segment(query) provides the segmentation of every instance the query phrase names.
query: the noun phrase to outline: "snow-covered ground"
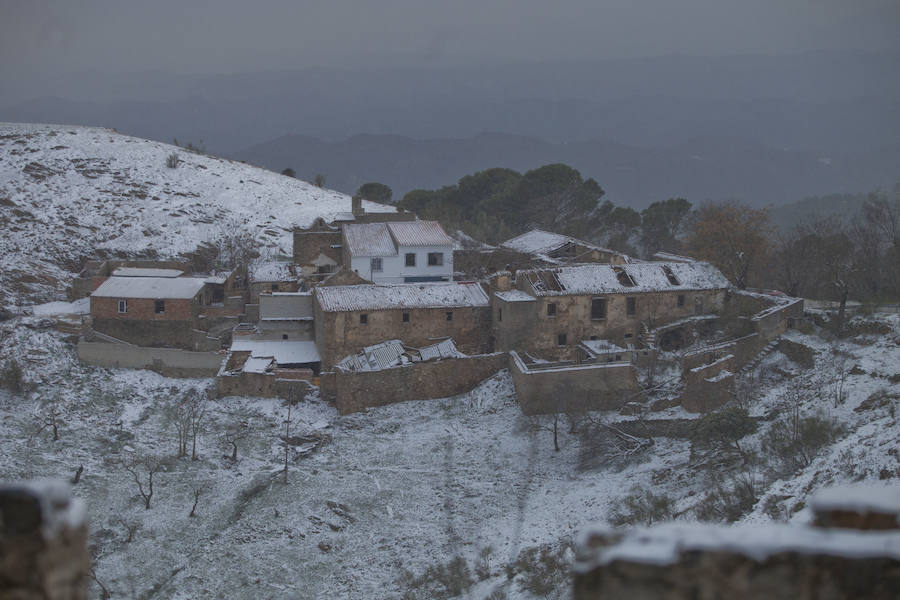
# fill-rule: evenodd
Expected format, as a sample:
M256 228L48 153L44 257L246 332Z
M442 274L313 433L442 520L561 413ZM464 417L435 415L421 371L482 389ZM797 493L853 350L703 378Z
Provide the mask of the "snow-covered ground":
M679 519L691 521L708 484L708 474L692 459L689 440L656 437L653 445L629 458L585 461L586 438L568 432L568 420L560 420L560 452L553 451L551 419L522 417L508 373L500 373L469 394L441 400L398 404L342 417L328 404L310 396L291 413L291 435L325 439L309 456L292 450L288 484L281 481L285 408L277 399L228 398L211 402L199 439L199 460L176 458L177 434L165 414L187 389L206 387L211 381L167 379L149 371L107 370L81 366L63 335L40 326L41 316L0 323L0 365L15 357L23 367L28 393L0 392L0 479L71 478L82 463L85 472L73 491L88 504L98 580L116 596L192 598L387 598L404 594L403 571L419 574L458 555L475 565L479 552L490 547L489 576L469 590L468 598L482 598L501 588L509 598L533 598L521 586L522 576L508 580L504 568L530 547L566 545L588 523L609 520L636 486L670 497ZM803 413L825 413L841 422L847 433L818 454L810 466L765 488L745 523L776 519L771 504L796 521L808 518L803 507L811 493L825 484L898 477L896 401L855 411L876 390L898 393L900 317L882 317L894 333L841 342L846 372L845 399L835 404L832 393L833 345L814 335L790 334L818 351L816 370L804 371L776 352L760 365L759 396L749 409L763 419L759 432L741 441L752 448L776 414L795 399L788 382L801 378L817 381L822 395L802 400ZM163 457L166 467L155 476L151 508L146 510L124 462L136 454ZM247 423L235 464L224 456L231 452L221 439L227 427ZM54 411L59 413L59 440L53 443L51 427L37 431ZM196 517L189 517L195 488L201 490ZM595 414L594 418L606 421L626 420L616 414Z
M193 153L172 145L126 136L109 129L56 125L0 124L0 270L0 307L24 297L29 302L59 300L73 271L78 271L84 258L95 256L95 252L174 255L194 250L200 242L215 239L223 232L237 228L249 231L274 253L291 254L291 230L295 225L306 226L319 216L329 219L352 208L349 196L239 162ZM364 207L371 212L393 212L395 208L364 201ZM177 154L180 162L176 168L166 167L167 156Z

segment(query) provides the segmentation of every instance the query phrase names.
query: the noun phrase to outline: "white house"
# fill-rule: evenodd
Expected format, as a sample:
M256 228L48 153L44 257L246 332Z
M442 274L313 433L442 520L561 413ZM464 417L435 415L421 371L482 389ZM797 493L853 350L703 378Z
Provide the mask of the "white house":
M453 241L436 221L409 221L365 224L347 224L342 227L344 265L364 278L377 283L405 283L451 281L453 272Z

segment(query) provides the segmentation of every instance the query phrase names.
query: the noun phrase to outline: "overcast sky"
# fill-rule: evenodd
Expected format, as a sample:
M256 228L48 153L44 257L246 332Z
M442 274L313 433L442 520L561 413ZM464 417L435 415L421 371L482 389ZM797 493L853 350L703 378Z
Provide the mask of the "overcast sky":
M19 77L85 70L130 72L151 69L203 73L319 66L363 66L382 63L442 64L571 58L609 58L663 55L677 53L702 55L786 53L828 49L900 50L900 0L537 0L340 0L318 1L284 0L0 0L0 74L7 83Z

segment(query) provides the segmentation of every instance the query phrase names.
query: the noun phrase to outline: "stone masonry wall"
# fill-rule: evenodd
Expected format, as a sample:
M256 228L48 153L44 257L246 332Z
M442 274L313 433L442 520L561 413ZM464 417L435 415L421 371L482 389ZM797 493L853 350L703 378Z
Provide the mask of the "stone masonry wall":
M335 403L341 415L401 401L420 400L449 397L469 391L481 382L507 366L508 359L504 353L498 353L414 364L377 371L364 371L358 372L335 370L334 379Z
M523 413L527 415L567 412L583 412L589 410L617 410L630 401L634 401L641 393L634 366L628 363L582 364L567 368L530 370L524 365L516 352L511 352L509 363L518 399Z
M492 351L490 307L468 307L421 309L337 312L323 313L316 301L315 324L315 336L323 368L329 368L342 358L360 351L364 347L392 339L401 339L407 346L418 347L428 346L443 338L451 337L461 352L468 354L478 354ZM403 322L403 313L409 313L409 322ZM365 313L367 323L361 324L361 317ZM452 320L447 320L447 312L452 313Z
M0 600L81 600L87 597L87 587L90 559L87 546L88 538L87 526L84 520L84 510L79 501L73 500L66 484L55 482L42 482L0 486Z

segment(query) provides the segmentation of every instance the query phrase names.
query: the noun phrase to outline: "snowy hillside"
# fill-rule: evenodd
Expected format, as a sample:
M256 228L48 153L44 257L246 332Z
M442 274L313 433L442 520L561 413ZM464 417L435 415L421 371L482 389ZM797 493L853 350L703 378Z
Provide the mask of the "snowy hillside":
M235 227L244 227L275 252L290 253L292 226L309 224L318 216L329 218L351 209L349 196L243 163L193 153L175 146L122 135L108 129L55 125L0 124L0 291L0 305L11 304L17 299L52 300L63 294L71 273L78 270L83 260L98 253L173 256L195 249L200 242L216 238L222 231ZM391 207L366 202L364 206L370 212L394 211ZM176 168L167 167L167 158L175 152L180 160Z
M674 518L681 522L728 515L750 523L808 519L808 497L824 485L866 480L878 485L899 479L897 404L900 391L900 317L880 315L865 321L872 332L837 341L818 330L788 336L814 351L814 367L806 370L778 351L767 356L753 374L754 391L746 406L759 428L740 440L742 451L760 458L749 472L718 456L696 452L685 434L665 434L668 421L699 418L675 407L646 417L661 420L651 444L625 448L606 426L622 427L636 417L600 412L590 415L594 428L580 415L559 420L560 451L553 451L552 417L523 417L508 373L501 372L470 393L447 399L397 404L343 417L313 393L292 412L289 483L282 483L285 407L277 400L233 396L210 402L198 439L198 459L176 458L177 434L171 411L187 388L209 386L212 380L169 380L149 371L97 369L80 365L63 335L40 324L53 306L35 310L41 315L0 322L0 366L14 358L22 367L25 391L0 391L0 481L47 477L70 479L81 464L85 470L73 493L88 505L97 579L116 597L217 598L453 598L450 588L460 583L465 598L503 597L521 599L569 597L565 570L572 558L569 544L576 533L594 521L639 523ZM800 465L773 471L782 456L768 447L768 434L796 411L801 418L815 416L840 426L835 437L821 442ZM154 456L162 461L150 509L146 509L126 465L132 456ZM754 497L749 505L718 487L736 479L753 484ZM237 427L237 461L232 461L226 435ZM200 494L196 517L189 516L197 489ZM450 561L458 555L467 565L453 569ZM649 508L641 502L651 492L655 501ZM54 417L60 439L51 440ZM101 597L97 583L92 585L92 597Z

